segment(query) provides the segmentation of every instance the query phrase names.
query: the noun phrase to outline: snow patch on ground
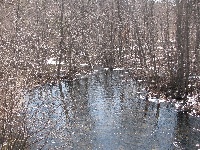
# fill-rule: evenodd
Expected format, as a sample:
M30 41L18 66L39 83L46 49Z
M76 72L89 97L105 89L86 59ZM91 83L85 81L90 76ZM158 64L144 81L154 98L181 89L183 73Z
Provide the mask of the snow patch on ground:
M113 70L117 71L122 70L124 70L124 68L114 68Z
M148 101L156 103L163 103L167 101L164 99L160 99L159 97L159 99L154 97L150 97L148 100Z
M189 112L190 115L200 116L200 103L198 101L198 95L193 95L195 96L187 96L187 101L183 102L185 101L175 102L175 106L178 111L185 111Z
M55 59L57 58L51 58L47 60L47 64L53 65L57 65L59 62ZM64 62L61 62L61 64L64 64Z
M196 79L200 80L200 76L189 76L188 80L189 79Z
M82 67L89 66L89 64L84 63L79 65Z

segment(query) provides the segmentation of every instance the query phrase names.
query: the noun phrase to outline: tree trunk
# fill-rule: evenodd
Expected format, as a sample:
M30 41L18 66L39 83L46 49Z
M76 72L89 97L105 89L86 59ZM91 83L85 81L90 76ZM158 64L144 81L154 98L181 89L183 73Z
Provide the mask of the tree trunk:
M61 38L59 46L60 49L59 58L58 66L57 71L57 77L60 78L61 63L63 58L62 58L64 51L64 21L63 23L64 19L64 15L63 17L64 13L64 0L62 0L61 3L60 14L61 12L60 17L60 38Z

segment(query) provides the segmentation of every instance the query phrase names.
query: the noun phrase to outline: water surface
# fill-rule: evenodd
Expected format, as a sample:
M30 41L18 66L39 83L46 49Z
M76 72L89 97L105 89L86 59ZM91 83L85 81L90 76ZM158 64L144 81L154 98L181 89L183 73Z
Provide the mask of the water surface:
M50 149L99 150L153 150L194 149L200 149L200 118L192 117L185 113L177 112L173 104L166 102L158 103L149 101L144 98L145 92L144 88L141 83L138 83L129 77L128 73L123 71L102 71L85 78L80 79L72 82L62 82L53 84L49 84L34 89L26 93L27 105L27 110L30 115L28 116L27 120L32 138L28 141L32 144L32 149Z

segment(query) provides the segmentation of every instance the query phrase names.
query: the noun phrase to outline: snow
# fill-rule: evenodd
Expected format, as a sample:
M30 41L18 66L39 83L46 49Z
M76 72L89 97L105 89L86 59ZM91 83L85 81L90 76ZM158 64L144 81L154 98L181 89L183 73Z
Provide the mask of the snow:
M138 67L137 70L142 70L143 68Z
M197 103L198 95L193 95L195 96L187 96L188 102L189 104L195 106L193 105L197 105Z
M176 109L180 109L182 106L182 104L177 102L176 104L175 102L175 107Z
M196 75L192 76L189 76L189 79L200 79L200 76L194 76Z
M139 82L143 82L143 80L136 80Z
M158 103L163 103L167 101L164 99L160 99L159 97L159 99L154 97L150 97L148 100L151 102Z
M155 98L149 98L148 100L155 103L159 103L159 99Z
M162 50L164 48L161 46L159 46L156 48Z
M113 70L117 71L122 70L124 70L124 68L114 68Z
M56 58L55 58L51 58L47 60L47 64L54 65L56 65L60 62L56 61ZM61 62L61 64L64 64L64 62Z
M82 67L88 66L88 64L84 63L79 65Z
M81 76L81 73L77 73L77 74L74 75L76 76Z
M167 101L164 99L159 99L159 103L163 103Z

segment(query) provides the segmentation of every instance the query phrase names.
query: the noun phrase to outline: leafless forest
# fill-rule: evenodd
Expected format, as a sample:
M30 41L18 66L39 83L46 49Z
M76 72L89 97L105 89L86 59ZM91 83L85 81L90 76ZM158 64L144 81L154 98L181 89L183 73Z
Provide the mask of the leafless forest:
M24 88L31 88L39 84L41 85L49 82L61 80L74 80L78 74L83 75L100 68L107 68L111 70L115 68L122 68L128 71L131 78L143 80L148 84L148 90L159 96L170 97L174 99L187 101L187 95L191 95L196 96L196 101L199 101L200 79L200 0L90 0L0 0L0 101L0 123L1 127L0 132L0 145L7 140L7 146L2 146L2 149L23 149L28 147L26 141L28 138L27 131L23 116L15 116L19 110L16 104L20 103L20 91ZM53 60L55 64L49 63L49 60ZM18 135L13 135L13 129ZM13 128L12 124L14 119L15 124Z

